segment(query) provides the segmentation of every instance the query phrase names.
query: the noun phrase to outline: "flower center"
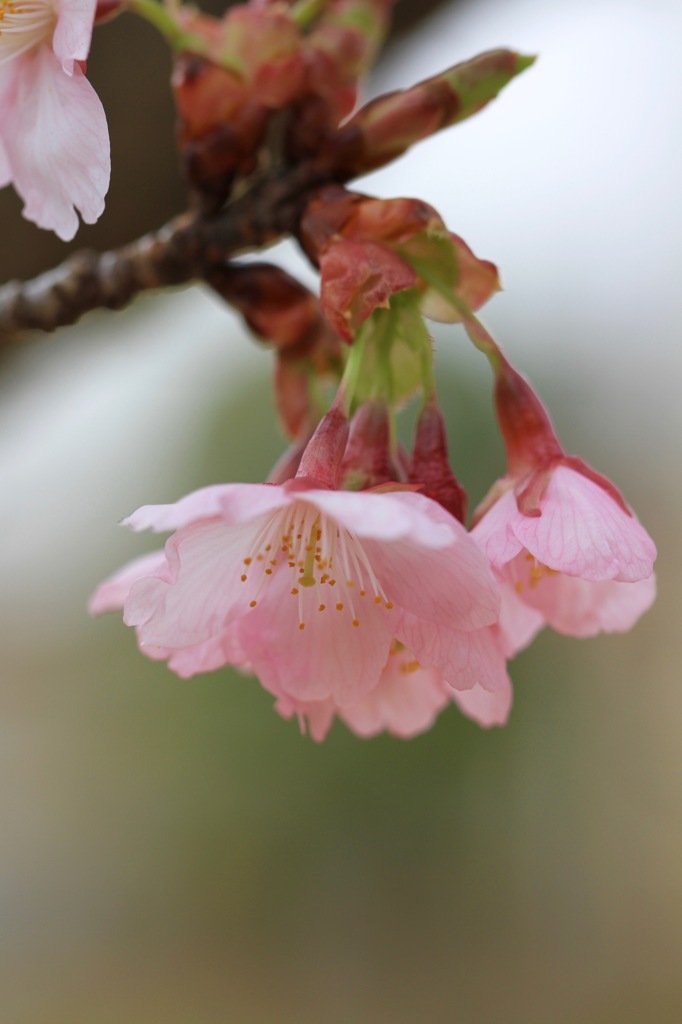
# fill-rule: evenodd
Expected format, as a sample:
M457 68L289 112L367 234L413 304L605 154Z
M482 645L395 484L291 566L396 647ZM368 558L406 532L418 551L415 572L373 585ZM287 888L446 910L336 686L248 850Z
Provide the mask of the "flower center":
M35 46L50 40L56 23L56 13L52 0L0 0L0 64L7 62Z
M390 610L393 606L376 577L361 543L354 533L338 526L332 519L305 502L297 502L268 519L254 539L251 553L243 559L240 579L248 587L250 608L256 607L262 588L275 573L290 573L289 593L298 600L299 630L305 629L304 612L333 610L350 615L353 626L360 627L359 611L362 601L368 598Z

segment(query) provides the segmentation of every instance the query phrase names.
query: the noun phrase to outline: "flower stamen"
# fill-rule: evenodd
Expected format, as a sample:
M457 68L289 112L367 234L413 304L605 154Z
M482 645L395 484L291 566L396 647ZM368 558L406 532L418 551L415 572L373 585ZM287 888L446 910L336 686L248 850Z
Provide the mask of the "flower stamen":
M287 566L292 575L289 593L297 598L299 629L303 627L308 592L315 593L315 605L320 613L327 608L323 592L324 586L335 587L339 581L333 573L334 560L348 599L334 603L335 610L342 612L348 609L353 627L360 624L353 601L353 591L365 598L370 588L376 604L390 609L394 606L387 598L372 569L369 560L359 539L314 507L303 502L297 502L293 507L276 512L261 524L253 540L250 553L241 561L245 569L239 574L242 582L249 582L251 570L257 568L259 561L263 564L254 588L249 587L252 608L268 576L275 578L277 573L287 570L278 568L278 559L266 557L273 549L285 556L279 564Z

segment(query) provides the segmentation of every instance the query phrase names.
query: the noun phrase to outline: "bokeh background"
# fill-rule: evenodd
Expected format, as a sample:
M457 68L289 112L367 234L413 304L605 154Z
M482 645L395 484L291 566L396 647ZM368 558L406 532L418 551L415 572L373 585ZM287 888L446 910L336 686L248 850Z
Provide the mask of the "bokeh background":
M278 718L257 683L225 671L184 683L138 654L133 636L116 616L92 622L83 607L97 580L154 543L114 525L139 504L169 501L206 482L263 479L283 445L270 409L270 355L247 340L236 318L200 288L144 299L123 313L95 315L50 339L26 339L0 363L0 1020L5 1024L442 1024L677 1024L682 1018L682 696L680 476L681 176L682 6L669 0L474 0L444 5L417 22L427 5L399 5L404 26L369 85L370 92L399 87L484 49L503 44L542 54L540 61L479 117L440 136L362 183L367 192L424 197L483 256L499 263L507 289L485 309L486 322L547 399L565 445L616 480L659 545L660 600L630 635L578 642L546 633L511 665L517 697L508 728L485 733L450 709L418 740L359 740L337 725L321 747ZM183 206L172 146L167 54L150 29L127 18L98 30L89 67L111 121L114 172L110 204L100 223L79 233L76 244L111 246L153 227ZM437 333L440 391L449 424L453 461L475 504L503 466L493 421L488 370L457 328ZM21 221L17 199L6 189L0 197L2 279L36 273L64 256L64 246ZM272 257L299 265L286 247Z

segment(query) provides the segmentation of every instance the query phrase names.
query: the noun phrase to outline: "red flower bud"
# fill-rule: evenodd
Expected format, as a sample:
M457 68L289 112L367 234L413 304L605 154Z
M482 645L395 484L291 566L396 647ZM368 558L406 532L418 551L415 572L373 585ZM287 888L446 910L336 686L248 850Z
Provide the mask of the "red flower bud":
M461 522L465 522L467 505L467 494L458 482L449 464L445 426L441 411L436 400L432 397L421 412L417 425L409 474L409 482L421 484L421 492L441 505Z
M346 489L363 490L396 480L396 473L391 463L390 454L390 426L387 406L383 403L368 401L361 405L353 417L350 427L350 434L341 469L341 478Z

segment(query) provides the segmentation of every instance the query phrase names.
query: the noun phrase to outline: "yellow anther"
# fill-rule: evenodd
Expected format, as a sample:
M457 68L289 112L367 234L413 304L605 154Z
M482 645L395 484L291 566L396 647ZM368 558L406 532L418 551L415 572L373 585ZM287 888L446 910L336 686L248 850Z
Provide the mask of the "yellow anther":
M252 600L250 603L250 607L252 608L256 607L257 603L257 601L256 600Z
M344 607L345 606L341 603L337 603L336 606L336 610L338 611L342 611Z

